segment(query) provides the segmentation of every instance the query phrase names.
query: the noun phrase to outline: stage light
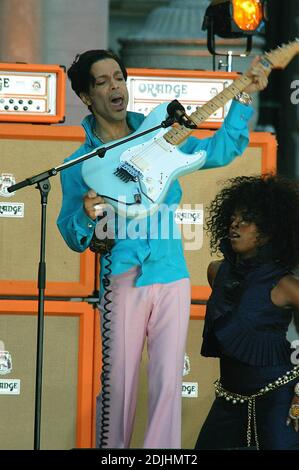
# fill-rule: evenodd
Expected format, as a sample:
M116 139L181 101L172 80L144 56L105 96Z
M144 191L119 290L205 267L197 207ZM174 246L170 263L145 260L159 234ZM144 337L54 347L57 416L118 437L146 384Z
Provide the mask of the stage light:
M253 1L245 0L232 0L233 14L233 19L236 25L241 31L246 32L255 32L263 23L263 5L261 1L257 0Z
M223 64L219 62L219 67L226 67L227 72L232 70L232 57L235 56L241 57L248 56L252 48L252 36L258 33L263 32L266 13L267 0L211 0L211 3L206 10L202 27L203 30L207 30L207 46L209 51L213 56L213 71L216 67L215 55L224 55L222 51L216 51L215 36L216 35L222 38L246 38L246 49L240 53L234 53L231 50L226 52L227 59L227 63Z
M213 0L206 11L203 24L203 30L208 29L209 34L214 34L223 38L238 38L251 36L262 31L264 26L264 22L266 15L266 0Z

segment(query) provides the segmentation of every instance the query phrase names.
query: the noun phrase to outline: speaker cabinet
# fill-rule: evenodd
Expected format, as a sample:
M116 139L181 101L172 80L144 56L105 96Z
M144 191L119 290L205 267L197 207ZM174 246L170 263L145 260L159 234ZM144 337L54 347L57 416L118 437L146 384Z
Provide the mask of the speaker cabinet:
M45 322L41 430L41 449L69 449L77 447L88 448L92 443L92 417L93 357L94 309L86 303L47 301L45 305ZM3 370L4 364L2 356L2 372L0 376L0 404L1 430L0 449L33 449L34 441L35 374L36 356L37 301L13 301L0 301L0 356L3 349L11 355L12 370L4 375ZM13 384L16 380L20 380L20 394L4 394L4 382Z
M0 151L1 155L0 170L0 245L1 253L0 276L0 295L20 296L21 295L37 295L37 278L39 254L40 230L40 216L41 208L39 191L32 186L22 188L11 195L4 189L10 178L17 182L54 167L58 165L81 145L83 138L83 130L76 126L53 126L20 124L0 124ZM50 179L51 189L48 199L47 220L46 249L47 277L46 296L78 296L89 295L94 290L94 275L95 255L88 250L81 255L68 248L61 236L56 225L56 219L59 213L61 205L61 193L59 175Z
M183 196L180 207L184 209L196 209L203 210L203 224L181 225L185 255L191 279L192 289L192 299L197 299L204 300L208 298L211 290L208 286L206 273L208 264L212 259L210 253L209 240L207 235L203 228L207 208L212 199L214 198L227 179L243 175L258 175L268 172L275 172L276 168L276 155L277 143L275 138L272 134L266 133L253 133L250 134L250 144L242 156L235 159L232 163L227 166L218 168L198 171L180 178L180 182L183 190ZM204 138L213 134L211 132L197 131L194 133L200 138Z
M201 223L197 224L180 224L182 236L184 251L190 275L192 287L192 300L207 300L210 294L210 289L208 285L206 273L209 262L213 259L210 253L209 240L207 234L203 228L208 205L216 195L227 179L237 176L246 175L260 175L264 173L276 171L277 142L274 136L269 133L260 133L252 132L250 135L250 142L248 147L242 156L237 158L230 164L224 167L198 171L184 176L179 179L183 192L182 200L179 209L182 211L194 210L202 211L203 215ZM200 130L193 133L200 138L204 138L212 136L213 132ZM98 271L97 271L96 280L96 288L99 289ZM99 269L97 260L97 269Z

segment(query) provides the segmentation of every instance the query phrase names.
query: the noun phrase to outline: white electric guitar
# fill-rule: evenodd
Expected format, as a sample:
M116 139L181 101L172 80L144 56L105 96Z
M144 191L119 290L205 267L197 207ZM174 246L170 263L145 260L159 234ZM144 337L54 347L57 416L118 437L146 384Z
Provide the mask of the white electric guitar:
M193 131L188 128L176 125L167 129L156 131L154 137L150 138L151 134L136 138L133 142L128 142L109 150L104 158L93 157L83 163L82 170L82 175L86 184L104 198L107 203L111 204L119 214L129 218L136 217L140 218L154 213L165 198L171 183L178 177L197 170L203 166L206 160L206 152L202 151L192 154L185 154L178 148ZM244 73L220 93L190 115L189 119L197 126L199 125L242 91L251 83L251 78ZM284 68L299 51L299 39L274 50L262 56L261 61L266 71L270 73L273 68ZM146 118L141 125L130 137L160 124L166 117L166 110L168 103L163 103L155 108Z

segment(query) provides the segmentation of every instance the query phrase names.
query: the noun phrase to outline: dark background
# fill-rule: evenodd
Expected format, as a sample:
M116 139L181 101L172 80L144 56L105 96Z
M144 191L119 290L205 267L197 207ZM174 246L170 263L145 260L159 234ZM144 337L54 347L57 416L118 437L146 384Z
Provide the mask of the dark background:
M283 72L274 70L270 75L268 87L261 94L261 99L259 119L259 124L261 127L269 125L273 127L277 135L277 139L279 143L278 150L278 172L291 177L299 178L299 104L291 104L291 93L295 91L290 87L294 80L299 80L299 55L297 55ZM268 20L266 24L266 49L269 50L287 42L295 40L296 36L299 37L299 0L268 0Z

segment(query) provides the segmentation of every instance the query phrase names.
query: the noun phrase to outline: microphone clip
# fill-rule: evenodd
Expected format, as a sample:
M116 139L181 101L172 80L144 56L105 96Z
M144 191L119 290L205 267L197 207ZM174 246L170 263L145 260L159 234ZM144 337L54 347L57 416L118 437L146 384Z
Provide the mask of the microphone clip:
M167 112L169 116L173 121L173 122L177 122L187 128L193 129L197 129L197 125L192 121L186 113L185 110L184 106L177 100L172 100L167 107Z

